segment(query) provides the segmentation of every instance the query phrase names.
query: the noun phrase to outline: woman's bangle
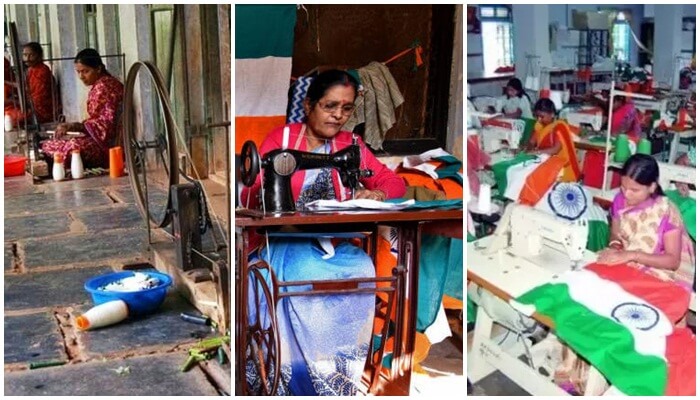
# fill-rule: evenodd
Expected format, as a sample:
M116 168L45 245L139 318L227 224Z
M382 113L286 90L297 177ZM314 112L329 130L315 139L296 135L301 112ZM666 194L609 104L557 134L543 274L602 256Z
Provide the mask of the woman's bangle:
M619 240L613 240L609 242L608 247L618 250L621 250L623 247L623 245L621 241Z

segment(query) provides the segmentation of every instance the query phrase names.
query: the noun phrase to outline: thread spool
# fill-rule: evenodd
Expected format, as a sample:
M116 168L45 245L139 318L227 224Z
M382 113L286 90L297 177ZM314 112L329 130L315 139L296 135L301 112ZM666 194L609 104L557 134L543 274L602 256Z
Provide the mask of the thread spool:
M615 146L614 160L615 162L624 163L631 155L630 147L629 144L629 140L626 134L618 134Z
M644 138L639 141L637 148L637 153L639 154L643 154L650 155L651 153L651 142L647 139Z
M491 208L491 187L487 184L481 184L479 193L478 202L478 211L484 213L489 213Z
M110 178L116 178L120 177L124 175L123 170L124 169L122 148L119 146L110 148L109 152Z
M114 324L122 321L128 317L128 308L126 304L123 300L114 300L99 305L92 308L80 316L76 318L76 324L80 330L85 330L98 328Z

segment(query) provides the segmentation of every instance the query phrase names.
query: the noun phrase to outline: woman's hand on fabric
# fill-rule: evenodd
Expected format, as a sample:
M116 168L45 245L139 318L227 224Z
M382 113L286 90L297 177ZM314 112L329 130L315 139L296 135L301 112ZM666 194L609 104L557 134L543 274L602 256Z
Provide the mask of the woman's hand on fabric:
M676 187L678 191L682 196L687 197L689 196L690 192L689 185L685 183L677 182L676 183Z
M355 192L355 199L367 199L379 201L383 201L386 199L386 195L383 191L379 190L360 189Z
M632 251L618 250L610 248L604 250L599 253L597 261L601 263L610 265L619 264L623 264L628 263L634 261L635 257L635 252Z

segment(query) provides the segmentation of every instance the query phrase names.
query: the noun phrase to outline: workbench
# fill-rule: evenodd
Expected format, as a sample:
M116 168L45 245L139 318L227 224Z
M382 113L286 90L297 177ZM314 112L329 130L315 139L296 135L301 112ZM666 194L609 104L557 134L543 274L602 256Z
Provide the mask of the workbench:
M246 394L245 367L248 323L246 317L246 310L248 294L247 276L249 272L248 259L249 242L253 230L260 232L277 230L286 227L292 227L296 230L319 232L374 232L375 236L379 225L394 227L398 229L398 244L397 265L404 267L406 272L405 286L398 288L397 311L404 302L404 313L397 312L392 363L389 373L380 372L378 389L372 394L409 395L416 330L417 315L418 275L420 254L421 234L426 231L435 234L443 234L454 237L462 237L462 210L379 211L355 211L306 213L302 212L272 215L256 211L238 209L236 213L235 223L236 233L235 311L236 349L236 386L237 394Z
M484 254L483 249L488 246L492 238L489 236L467 244L467 280L487 290L507 302L522 295L538 286L548 283L558 275L570 270L567 255L551 250L535 258L528 260L516 257L501 251L490 255ZM518 359L524 352L524 348L503 349L493 340L492 335L495 321L483 309L478 308L472 345L467 350L468 379L472 382L477 382L498 369L525 390L533 395L568 395L568 393L556 385L547 378ZM589 388L601 383L602 376L595 368L590 367ZM555 327L550 319L535 313L532 317L540 323L551 328ZM584 264L595 261L596 253L586 250L583 261ZM613 386L607 394L620 394ZM529 351L536 351L538 344Z

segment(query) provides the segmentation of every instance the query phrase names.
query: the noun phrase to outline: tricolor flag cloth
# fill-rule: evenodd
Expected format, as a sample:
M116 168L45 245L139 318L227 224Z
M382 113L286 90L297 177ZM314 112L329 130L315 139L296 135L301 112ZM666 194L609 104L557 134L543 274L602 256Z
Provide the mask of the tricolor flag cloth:
M631 266L592 264L581 270L563 273L553 282L537 287L510 302L517 309L528 315L536 312L552 319L557 337L601 372L614 386L627 395L695 395L695 337L688 328L674 326L686 313L690 297L689 293L675 283L662 281Z
M285 124L291 73L294 38L294 29L296 22L296 5L235 5L235 127L236 153L240 153L243 143L248 140L253 140L259 148L263 140L272 129Z

